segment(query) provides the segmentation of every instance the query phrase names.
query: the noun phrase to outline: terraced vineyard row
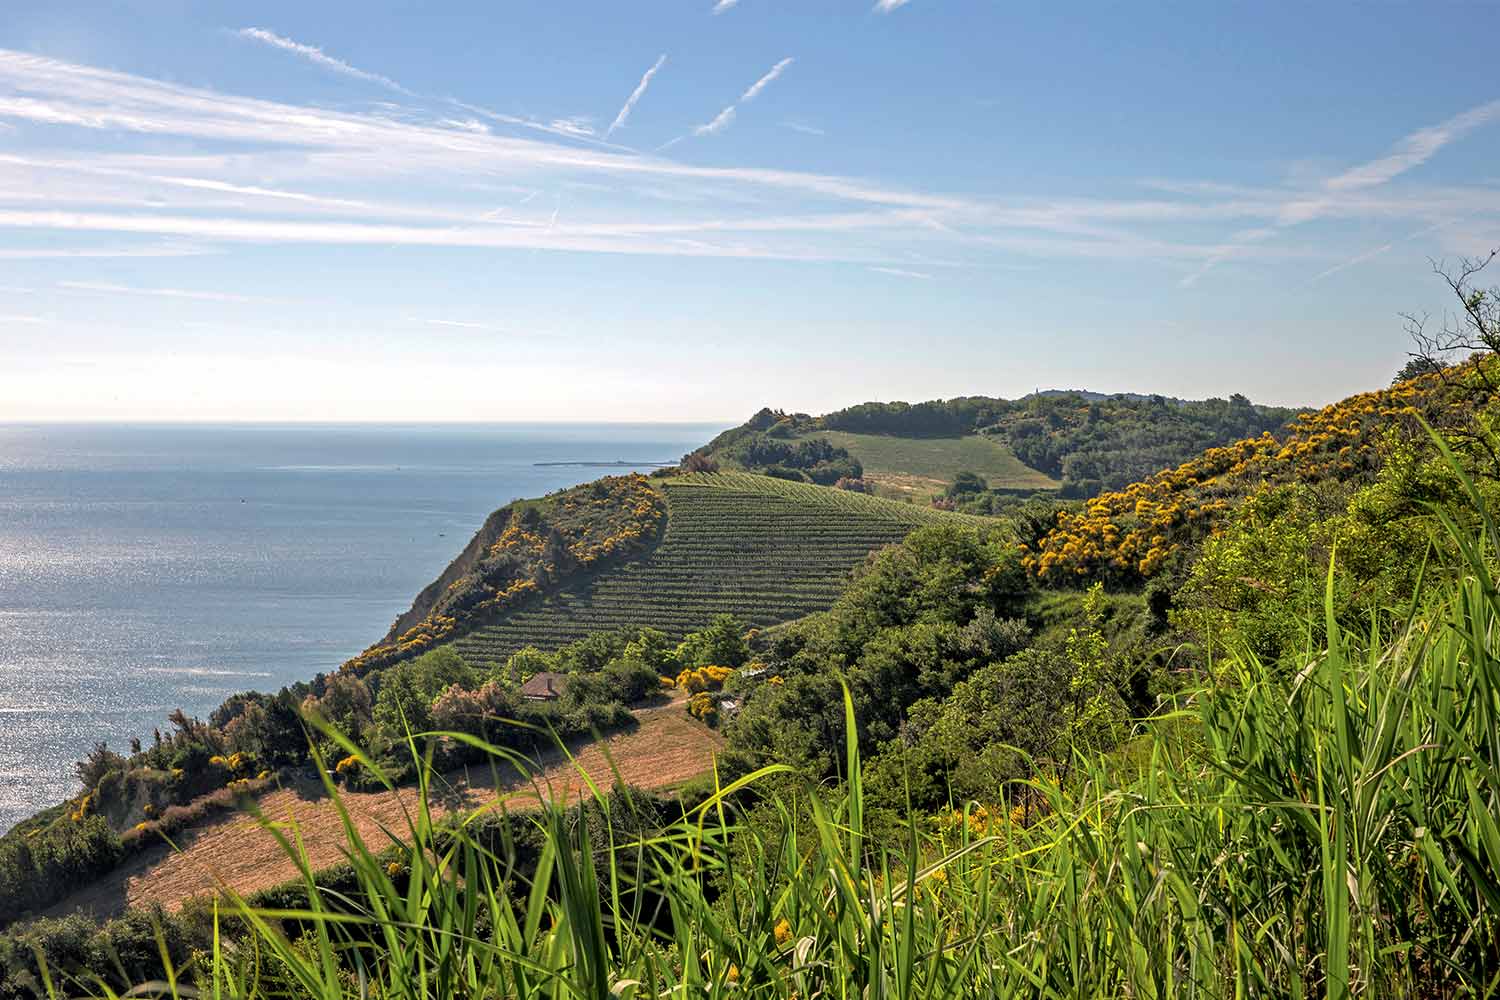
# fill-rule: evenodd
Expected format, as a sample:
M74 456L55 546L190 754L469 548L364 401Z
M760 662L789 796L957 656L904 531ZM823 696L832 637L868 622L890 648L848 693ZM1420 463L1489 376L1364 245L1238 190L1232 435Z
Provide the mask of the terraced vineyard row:
M851 570L872 550L901 539L915 526L960 516L844 491L746 474L723 473L691 475L664 481L669 515L664 539L650 553L572 588L516 610L503 620L454 641L461 654L475 662L497 662L527 644L549 649L596 631L650 625L677 636L704 625L719 613L728 612L761 627L826 609L836 599Z

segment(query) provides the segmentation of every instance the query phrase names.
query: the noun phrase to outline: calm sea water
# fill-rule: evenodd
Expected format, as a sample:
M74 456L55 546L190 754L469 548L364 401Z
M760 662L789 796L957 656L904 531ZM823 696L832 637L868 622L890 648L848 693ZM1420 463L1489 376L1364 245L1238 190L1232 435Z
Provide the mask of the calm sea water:
M543 462L672 462L723 428L685 425L297 426L0 426L0 830L76 791L72 764L99 738L124 751L131 736L148 737L174 706L203 716L233 691L270 689L329 670L377 638L459 551L490 511L506 503L623 470Z

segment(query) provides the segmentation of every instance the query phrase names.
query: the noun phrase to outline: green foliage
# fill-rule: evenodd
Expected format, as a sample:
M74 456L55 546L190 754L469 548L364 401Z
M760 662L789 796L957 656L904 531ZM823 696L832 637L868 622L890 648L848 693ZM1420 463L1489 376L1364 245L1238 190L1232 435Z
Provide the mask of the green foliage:
M902 545L876 552L830 611L777 631L767 655L767 673L781 682L759 684L749 695L742 711L725 729L728 742L723 764L729 774L747 773L769 761L793 762L813 775L834 775L843 747L838 691L841 677L855 695L864 751L898 736L908 707L921 698L941 698L980 665L1013 653L1029 640L1024 624L1006 618L1022 610L1027 587L1015 547L999 529L936 524L912 533Z
M989 489L989 485L985 479L976 473L965 470L958 473L945 491L945 495L954 499L984 492Z
M641 664L664 676L673 673L679 666L676 654L676 646L667 633L659 629L647 627L640 630L635 638L626 644L622 652L622 659Z
M689 635L676 649L674 658L678 667L689 668L712 665L738 668L750 658L750 649L745 637L745 627L731 614L723 614L715 617L708 627Z
M61 817L45 828L0 838L0 920L45 907L71 888L87 883L115 866L124 853L120 838L101 815L86 815L76 820Z
M1394 613L1409 605L1425 566L1430 574L1454 564L1456 553L1434 510L1444 510L1466 522L1474 518L1466 509L1463 479L1442 456L1407 447L1394 448L1372 484L1359 488L1337 484L1265 486L1248 496L1236 509L1222 531L1208 538L1176 597L1175 624L1209 648L1238 648L1268 661L1309 649L1322 628L1324 580L1336 552L1341 571L1336 581L1339 612L1345 627L1365 627L1373 615ZM1477 487L1490 503L1500 494L1500 485L1482 480Z
M985 664L957 684L947 698L922 698L911 704L901 735L883 745L880 753L870 762L867 780L871 799L898 808L908 803L917 810L937 810L952 802L978 801L996 803L1007 797L1012 787L1037 773L1057 773L1071 752L1068 742L1068 710L1074 701L1070 681L1076 669L1066 656L1051 650L1030 647L996 662Z
M192 971L195 951L207 951L212 942L200 930L158 908L132 910L101 925L82 914L36 921L0 936L0 1000L35 1000L48 996L58 986L75 984L90 995L102 995L104 989L120 995L138 984L165 980L169 969Z
M764 409L746 424L723 433L685 459L684 471L709 471L703 461L715 463L712 471L718 471L718 462L728 462L732 467L788 480L832 485L841 478L858 479L864 474L860 462L852 458L847 449L835 445L824 439L792 440L797 424L793 418ZM701 460L689 468L687 462L691 459Z
M491 514L459 556L417 596L410 610L397 618L385 638L344 664L343 669L357 675L404 660L461 635L575 579L640 554L659 537L665 512L665 497L642 475L603 478L535 500L519 500Z
M518 650L507 658L501 675L507 683L518 684L534 674L546 671L556 671L558 667L557 654L545 652L534 646L525 646Z
M378 674L378 689L372 714L372 721L388 739L402 740L407 732L420 733L433 729L431 707L438 696L452 686L474 687L482 680L479 671L469 666L452 648L442 647L392 667Z

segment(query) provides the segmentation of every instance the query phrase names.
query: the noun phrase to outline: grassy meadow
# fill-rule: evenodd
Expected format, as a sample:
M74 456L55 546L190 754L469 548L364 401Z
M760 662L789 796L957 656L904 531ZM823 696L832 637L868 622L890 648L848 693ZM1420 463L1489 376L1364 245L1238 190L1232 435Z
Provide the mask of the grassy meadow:
M874 483L881 495L911 499L924 503L932 497L941 494L960 472L973 472L985 479L993 489L1052 490L1059 486L1056 480L1023 464L1004 441L992 436L973 434L959 436L926 438L830 431L819 431L807 436L826 439L837 447L844 448L863 465L866 479Z

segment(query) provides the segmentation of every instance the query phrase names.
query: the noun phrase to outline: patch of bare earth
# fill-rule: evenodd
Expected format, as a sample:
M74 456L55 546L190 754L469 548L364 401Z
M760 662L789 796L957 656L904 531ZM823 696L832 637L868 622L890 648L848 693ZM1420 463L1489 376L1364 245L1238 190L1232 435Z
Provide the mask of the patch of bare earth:
M874 483L881 495L897 498L910 498L925 501L943 492L948 484L943 480L931 477L897 473L877 472L866 472L864 479Z
M681 699L637 711L637 727L576 748L572 762L556 751L545 757L533 773L525 776L513 766L503 770L471 768L450 772L436 782L429 802L435 815L478 808L504 797L507 809L533 808L540 798L572 802L588 792L581 770L603 790L619 781L646 790L668 789L704 773L721 744L718 734L687 716ZM297 866L269 830L247 813L222 815L180 835L175 846L150 847L101 879L50 908L46 915L55 916L82 911L103 919L131 907L157 903L175 911L187 898L228 888L244 895L298 878ZM343 861L348 840L338 811L316 778L308 777L258 797L259 810L291 839L299 838L314 871ZM417 789L408 787L392 792L343 792L340 796L360 837L375 851L390 845L392 835L400 837L417 805Z

